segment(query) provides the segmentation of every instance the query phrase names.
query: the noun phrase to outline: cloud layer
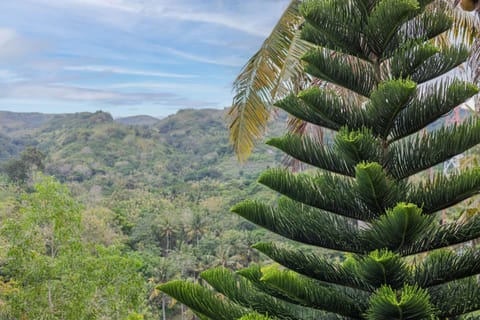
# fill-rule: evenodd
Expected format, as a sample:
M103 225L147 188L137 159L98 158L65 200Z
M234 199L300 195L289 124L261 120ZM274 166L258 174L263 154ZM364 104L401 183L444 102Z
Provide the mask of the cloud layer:
M231 84L241 67L260 46L288 4L289 0L176 0L25 0L0 2L0 109L43 112L73 112L102 109L111 111L116 117L139 113L164 116L182 108L227 107L231 101Z

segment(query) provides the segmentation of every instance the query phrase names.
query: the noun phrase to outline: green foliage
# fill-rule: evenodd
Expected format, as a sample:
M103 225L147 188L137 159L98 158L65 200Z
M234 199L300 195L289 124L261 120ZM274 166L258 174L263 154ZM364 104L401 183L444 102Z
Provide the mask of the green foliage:
M2 271L11 282L16 284L16 289L6 294L6 304L14 318L55 319L68 319L123 318L135 309L141 309L143 301L143 280L138 271L141 265L138 260L123 254L116 248L97 246L81 241L82 225L81 207L70 195L68 189L52 178L41 176L39 181L35 184L33 193L24 194L19 204L19 211L4 221L0 229L0 239L5 242L6 249L0 257L3 262Z
M1 171L4 172L11 181L17 183L24 183L28 178L32 176L32 172L36 170L42 171L44 168L44 160L46 156L40 151L34 147L28 147L21 152L19 159L11 159L2 165Z

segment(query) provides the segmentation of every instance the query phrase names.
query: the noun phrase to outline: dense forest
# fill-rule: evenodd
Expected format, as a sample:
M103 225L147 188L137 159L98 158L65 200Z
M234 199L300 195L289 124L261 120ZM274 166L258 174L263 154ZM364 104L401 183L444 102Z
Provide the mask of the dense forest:
M239 269L262 258L249 246L271 236L231 213L229 208L239 200L253 195L272 202L275 196L257 185L256 180L260 171L281 162L281 156L263 146L259 147L250 161L240 166L228 143L228 136L222 110L183 110L161 121L150 116L115 119L105 112L53 115L1 112L0 117L1 160L0 197L0 274L2 286L0 291L1 319L112 319L161 318L163 312L168 319L191 315L188 310L155 289L158 284L176 278L189 278L196 282L199 273L210 267L223 266ZM271 123L272 135L282 129L283 120Z

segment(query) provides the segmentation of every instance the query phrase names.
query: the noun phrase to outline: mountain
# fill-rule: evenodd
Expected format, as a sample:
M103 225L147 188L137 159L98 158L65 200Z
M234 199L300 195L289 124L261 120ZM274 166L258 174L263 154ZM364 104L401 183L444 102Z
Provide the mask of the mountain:
M157 123L160 119L151 116L145 115L136 115L138 116L133 116L120 118L116 118L114 121L121 124L128 125L149 126L151 126Z
M122 186L133 188L158 188L167 194L187 194L205 184L219 183L238 184L247 179L249 185L255 180L260 171L279 161L278 155L264 146L260 146L250 162L239 165L228 142L228 131L224 121L225 111L213 109L193 110L181 110L181 111L162 120L147 116L131 117L119 121L113 119L110 114L103 112L53 115L8 113L9 119L23 119L10 127L4 139L0 143L11 151L4 156L17 154L23 145L34 145L47 155L45 162L46 172L67 183L74 183L80 187L79 193L86 192L92 187L101 186L104 194L108 195ZM11 140L18 134L26 122L30 131L22 133L22 144L13 149ZM273 132L279 132L279 125L274 123L272 127Z
M33 113L21 113L5 111L0 111L0 132L11 137L19 137L29 133L33 130L37 129L55 116L51 114Z

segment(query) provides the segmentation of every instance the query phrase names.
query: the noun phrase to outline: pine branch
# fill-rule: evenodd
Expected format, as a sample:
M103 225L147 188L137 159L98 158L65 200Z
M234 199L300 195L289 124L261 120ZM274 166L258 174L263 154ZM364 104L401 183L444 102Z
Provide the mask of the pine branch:
M423 215L421 210L417 206L412 204L401 203L373 222L370 228L363 231L360 236L366 246L370 246L369 250L382 249L386 248L394 252L402 253L406 250L411 248L416 249L420 239L425 236L425 232L430 231L435 220L433 216Z
M357 240L358 234L358 227L350 221L345 218L327 213L292 201L288 199L283 198L279 200L278 208L274 208L258 202L250 201L244 201L232 208L232 211L243 217L249 221L273 232L295 241L340 251L358 253L366 251Z
M366 119L368 119L369 126L375 135L385 138L389 135L397 116L409 103L416 91L416 85L414 82L407 80L390 80L381 83L371 94L370 99L366 106Z
M478 88L471 84L457 80L452 81L441 81L428 86L419 93L406 109L401 112L395 121L391 135L390 142L403 138L410 134L414 133L432 123L478 93Z
M475 278L470 278L448 283L448 284L433 287L428 290L431 297L430 299L437 309L437 316L442 319L453 318L480 309L480 285Z
M380 288L372 297L370 301L370 305L365 318L369 320L390 319L430 319L434 309L430 302L428 293L423 289L413 286L406 285L402 290L398 292L387 286Z
M352 101L341 97L335 91L323 89L317 87L313 87L301 92L298 96L290 95L276 103L275 106L286 111L297 118L319 126L337 131L343 126L347 125L352 128L359 128L363 126L362 114L357 106L353 105Z
M457 222L439 226L437 226L426 231L420 236L422 237L410 246L403 249L400 252L403 256L421 253L454 245L480 238L480 216L478 215L465 222Z
M196 312L200 313L209 318L221 320L235 320L239 318L243 315L249 313L248 309L243 308L228 301L220 299L214 295L211 291L199 285L184 281L176 280L157 286L160 290L186 305Z
M292 199L313 207L335 213L343 216L367 221L376 217L374 213L368 211L368 208L364 207L357 200L354 193L354 184L351 179L332 175L327 173L323 174L319 174L313 178L305 174L294 174L285 169L271 169L264 172L259 178L259 182L264 185Z
M347 269L343 268L340 264L329 261L329 259L323 258L311 253L305 253L301 250L288 249L282 246L277 245L273 243L257 243L253 247L287 268L305 276L324 282L366 291L370 291L371 287L354 273Z
M463 46L457 47L450 47L442 50L425 61L412 75L412 80L419 84L433 79L438 77L450 71L461 64L465 62L468 58L469 54L469 50Z
M372 163L361 163L356 166L356 173L355 178L356 182L354 188L355 193L354 193L363 204L363 207L368 209L374 216L379 217L384 214L386 210L392 208L405 197L406 191L406 185L402 182L397 182L386 175L381 165L374 162Z
M450 250L441 250L434 252L427 256L425 260L416 268L414 273L413 282L424 288L440 285L452 281L476 275L480 273L480 252L476 249L471 249L460 253Z
M346 88L362 96L369 97L371 92L376 85L375 74L372 65L351 56L342 55L338 53L334 55L325 49L312 49L304 55L302 59L307 63L305 71L313 76L318 78Z
M471 170L465 171L459 174L454 174L447 177L439 172L433 179L422 183L412 189L407 198L407 201L416 204L422 208L424 213L431 214L452 206L479 193L480 191L480 169L476 168Z
M238 274L247 279L259 290L267 294L282 300L286 302L298 305L298 302L267 282L262 280L264 274L262 270L268 271L270 268L274 268L274 266L268 266L261 269L258 265L254 265L247 268L242 269L237 272ZM343 316L336 314L330 313L320 310L307 307L301 307L303 319L307 319L338 320L352 320L352 318Z
M274 138L267 141L266 143L281 150L290 156L305 163L309 164L321 169L348 176L354 176L354 166L348 165L345 160L338 156L333 147L322 143L309 137L291 134L290 134L280 138Z
M300 9L306 21L301 34L303 39L319 46L358 57L367 60L369 55L369 51L366 51L366 47L361 45L363 37L361 31L366 21L366 15L362 14L361 8L345 1L338 1L325 3L310 1L304 1Z
M451 28L452 24L452 20L443 10L435 10L433 11L426 11L410 20L403 25L393 37L384 51L382 59L385 60L392 56L399 48L403 47L408 43L413 41L418 42L425 42L438 36Z
M339 158L343 158L349 165L355 167L359 164L365 162L374 162L381 163L383 160L383 154L382 142L379 138L374 136L371 129L364 128L354 131L347 128L342 128L336 135L334 139L334 148Z
M292 320L299 320L302 318L295 314L295 310L298 314L299 311L296 305L292 305L276 299L264 293L259 291L248 281L235 275L232 271L224 268L217 268L202 272L200 276L209 283L212 287L235 303L236 303L246 308L252 309L261 314L275 317L279 319Z
M408 42L394 52L389 64L391 72L391 79L409 79L422 64L435 54L439 52L438 48L429 43L422 43L417 40Z
M366 305L368 301L362 301L359 299L356 301L331 288L325 287L318 282L295 273L291 271L280 271L272 269L267 271L262 278L262 280L275 287L296 301L301 305L326 311L336 313L343 316L350 317L354 319L361 319L362 307Z
M405 262L400 255L384 249L382 250L376 250L363 257L355 257L354 267L353 270L360 275L364 282L368 283L372 287L372 292L381 287L386 285L394 289L398 289L403 287L405 281L411 273Z
M392 39L405 22L413 18L419 9L418 1L412 0L385 0L383 1L379 1L370 14L367 20L367 24L364 31L366 36L366 40L373 52L378 56L382 56Z
M403 179L445 161L450 158L467 150L480 142L480 119L471 119L461 124L445 127L430 133L423 135L417 134L416 136L398 141L389 146L389 157L387 170L391 175L397 179Z

